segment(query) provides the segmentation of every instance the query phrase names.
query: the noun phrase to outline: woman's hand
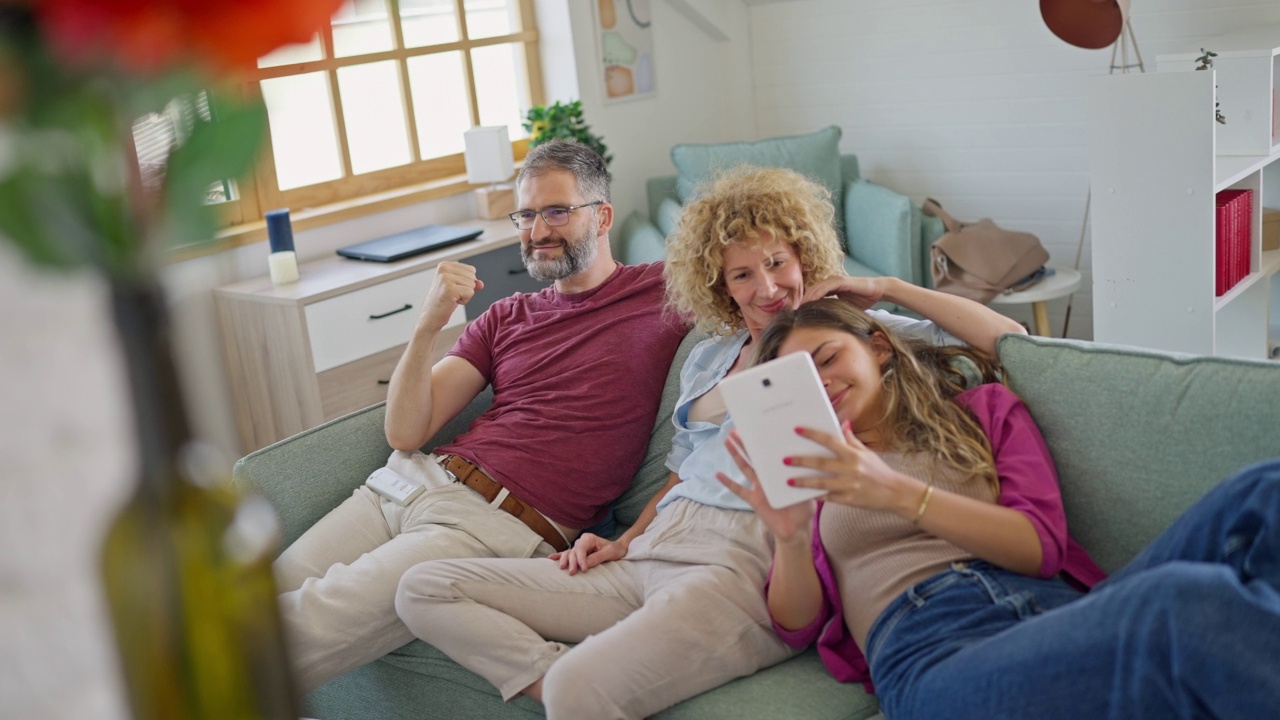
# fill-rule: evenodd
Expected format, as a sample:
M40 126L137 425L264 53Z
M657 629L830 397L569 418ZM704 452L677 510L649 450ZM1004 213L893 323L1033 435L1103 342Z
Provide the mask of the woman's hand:
M769 505L754 469L742 453L740 437L734 429L725 444L737 466L749 483L749 487L743 487L723 473L717 472L716 477L726 488L748 503L779 542L803 541L808 542L814 511L813 501L806 501L779 509Z
M569 550L549 555L550 559L559 561L560 568L573 575L604 563L625 558L629 544L617 541L611 541L591 533L584 533L578 537L573 546Z
M862 443L845 422L841 438L810 428L796 428L797 433L834 453L835 457L799 456L787 458L788 465L819 470L827 475L792 478L788 483L796 487L813 488L828 491L823 500L865 509L893 512L908 519L913 517L918 501L925 488L925 483L895 471L875 452Z
M852 277L848 276L831 276L816 283L806 290L802 298L802 303L813 301L833 295L862 309L866 310L882 300L885 292L885 278Z

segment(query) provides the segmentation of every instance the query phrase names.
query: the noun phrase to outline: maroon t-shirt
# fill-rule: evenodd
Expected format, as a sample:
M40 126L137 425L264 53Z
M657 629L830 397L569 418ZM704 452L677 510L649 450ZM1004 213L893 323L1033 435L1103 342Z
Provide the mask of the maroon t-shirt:
M581 293L567 294L548 288L536 294L518 294L497 302L469 325L450 353L470 362L494 388L494 405L453 441L436 452L457 454L483 467L509 490L553 520L571 528L586 528L602 520L610 504L626 491L645 454L670 363L688 328L663 308L662 263L619 267L602 285Z

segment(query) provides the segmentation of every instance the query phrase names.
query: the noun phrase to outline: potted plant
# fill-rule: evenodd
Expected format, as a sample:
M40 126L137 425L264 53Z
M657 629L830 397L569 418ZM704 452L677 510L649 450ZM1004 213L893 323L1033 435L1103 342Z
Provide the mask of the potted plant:
M549 106L535 106L530 108L522 125L530 134L529 147L533 147L552 139L569 139L578 141L594 150L609 164L613 157L607 153L607 147L600 136L592 132L583 119L582 105L580 99L563 105L558 101Z

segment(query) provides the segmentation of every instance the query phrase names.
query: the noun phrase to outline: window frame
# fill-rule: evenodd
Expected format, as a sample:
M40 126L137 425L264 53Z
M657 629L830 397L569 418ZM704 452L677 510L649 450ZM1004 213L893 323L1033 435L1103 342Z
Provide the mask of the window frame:
M263 240L266 236L262 213L271 208L291 208L295 230L306 229L466 191L476 187L465 182L465 163L463 153L422 160L408 71L409 58L459 50L462 60L471 126L479 125L479 105L471 51L481 47L521 43L531 105L545 104L534 0L517 0L521 27L517 32L471 40L467 32L464 0L453 0L459 40L447 43L405 49L399 0L385 0L395 46L393 50L336 58L334 54L333 25L326 25L319 35L323 58L318 60L259 68L248 74L235 91L262 102L261 81L318 72L326 72L343 176L337 179L286 190L278 188L271 134L266 132L254 171L236 182L239 197L216 205L224 227L213 244L175 249L173 260L187 259ZM339 68L390 60L397 63L411 157L407 164L356 175L351 170L351 157L338 77ZM528 152L528 139L512 140L514 157L519 162Z

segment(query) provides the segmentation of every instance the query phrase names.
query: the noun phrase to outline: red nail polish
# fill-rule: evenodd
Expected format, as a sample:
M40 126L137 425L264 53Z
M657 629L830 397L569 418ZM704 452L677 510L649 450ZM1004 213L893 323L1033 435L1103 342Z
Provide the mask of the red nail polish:
M795 486L797 481L793 478L789 478L785 483L789 486Z
M791 457L784 457L782 460L783 464L788 466L793 464L793 461Z
M803 434L803 428L798 426L794 429L797 434Z

